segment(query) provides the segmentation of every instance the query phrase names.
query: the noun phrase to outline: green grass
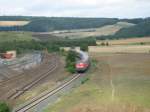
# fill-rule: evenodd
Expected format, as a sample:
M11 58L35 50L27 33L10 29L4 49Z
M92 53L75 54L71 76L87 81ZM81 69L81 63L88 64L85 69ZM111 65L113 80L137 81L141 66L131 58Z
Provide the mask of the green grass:
M15 41L13 40L20 41L29 41L36 38L32 37L32 34L28 32L0 32L0 42Z

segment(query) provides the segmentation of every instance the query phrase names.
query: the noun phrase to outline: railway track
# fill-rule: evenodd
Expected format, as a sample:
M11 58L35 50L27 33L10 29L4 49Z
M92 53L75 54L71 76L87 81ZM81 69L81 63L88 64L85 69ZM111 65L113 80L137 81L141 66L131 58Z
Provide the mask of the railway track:
M5 83L9 82L9 81L18 79L24 76L22 75L25 73L15 73L15 75L10 78L8 78L2 81L0 81L0 86L3 85L5 85ZM6 66L6 65L0 68L1 69L8 68L8 71L10 67L15 66L18 64L20 64L18 61L17 63L16 63L9 65ZM41 58L43 61L43 59L45 56L45 54L43 53L41 54ZM30 62L22 62L24 63L20 63L23 65L27 64L28 63ZM11 72L10 72L11 74L13 73ZM10 70L11 70L11 69L10 68ZM41 61L41 62L42 62L42 61Z
M24 73L20 73L18 74L13 76L13 77L5 79L7 80L1 81L0 82L0 86L3 85L7 85L5 84L10 82L8 81L18 80L23 77L26 72L22 72ZM7 67L11 66L15 66L17 64L11 64L13 65L8 65ZM43 61L44 57L46 57L45 54L43 54L42 59Z
M21 80L19 79L24 78L25 75L28 74L38 74L34 72L37 72L36 68L35 70L30 71L32 70L28 71L24 71L24 72L20 74L7 79L3 81L0 81L0 87L5 87L7 84L17 80ZM44 62L39 66L43 66L41 67L45 66L45 62ZM47 59L46 62L47 64ZM46 64L46 66L47 66L47 65ZM50 66L51 66L51 65L50 64Z
M46 78L48 76L49 76L50 73L54 71L57 67L58 65L58 60L56 56L55 58L51 64L50 65L48 71L45 72L41 74L33 80L30 82L26 84L22 87L18 89L13 93L9 96L8 95L8 99L15 99L21 95L26 91L28 90L37 84L42 80Z
M39 104L43 101L54 95L63 89L68 86L73 82L80 77L80 74L76 74L76 75L72 77L69 81L65 82L59 86L52 90L44 94L39 97L32 100L26 104L22 106L21 107L14 110L13 112L25 112L29 110L35 106Z

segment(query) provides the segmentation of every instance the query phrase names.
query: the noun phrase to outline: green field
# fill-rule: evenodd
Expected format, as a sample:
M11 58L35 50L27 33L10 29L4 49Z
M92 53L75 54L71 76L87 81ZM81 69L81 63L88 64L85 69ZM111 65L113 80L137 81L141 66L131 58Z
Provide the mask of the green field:
M32 37L32 34L27 32L0 32L0 42L5 42L17 40L18 41L29 41L36 38Z
M73 91L63 97L52 106L46 109L44 112L149 112L150 110L150 81L149 83L150 77L150 72L149 68L150 64L150 59L149 54L102 54L104 55L100 54L96 53L98 54L92 54L92 57L97 60L96 67L92 67L90 71L87 73L89 76L90 80Z

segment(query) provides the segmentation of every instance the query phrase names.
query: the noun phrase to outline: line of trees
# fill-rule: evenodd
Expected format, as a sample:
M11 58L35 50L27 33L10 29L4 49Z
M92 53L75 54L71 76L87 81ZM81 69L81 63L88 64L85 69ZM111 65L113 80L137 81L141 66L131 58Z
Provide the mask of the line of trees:
M26 51L37 50L49 49L47 50L50 52L54 52L59 51L59 48L62 47L70 47L79 46L83 43L84 43L88 46L92 46L96 45L96 40L94 39L72 39L74 40L70 39L66 40L64 39L60 39L62 40L57 40L43 41L45 42L41 41L37 41L33 40L29 41L15 41L1 42L0 45L0 52L4 52L10 50L16 50L18 54L19 53L20 54Z

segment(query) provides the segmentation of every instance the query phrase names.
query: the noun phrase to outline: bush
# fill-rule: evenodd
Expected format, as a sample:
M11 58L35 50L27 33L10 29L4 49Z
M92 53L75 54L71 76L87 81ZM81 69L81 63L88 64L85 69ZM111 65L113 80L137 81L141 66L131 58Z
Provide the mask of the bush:
M68 68L67 66L67 71L73 74L73 73L77 72L76 71L74 66L69 66Z
M140 45L144 45L145 43L144 42L140 42Z
M4 102L0 102L0 112L10 112L9 106L5 103Z

